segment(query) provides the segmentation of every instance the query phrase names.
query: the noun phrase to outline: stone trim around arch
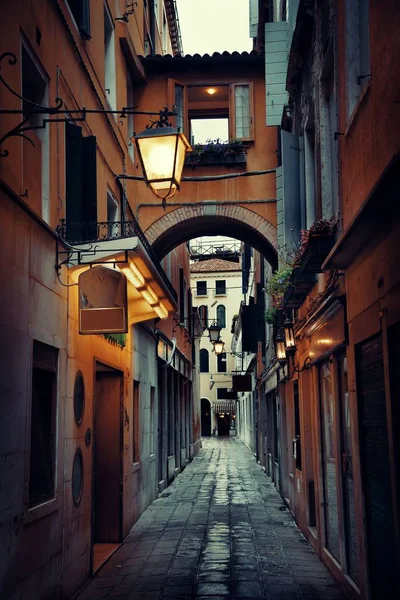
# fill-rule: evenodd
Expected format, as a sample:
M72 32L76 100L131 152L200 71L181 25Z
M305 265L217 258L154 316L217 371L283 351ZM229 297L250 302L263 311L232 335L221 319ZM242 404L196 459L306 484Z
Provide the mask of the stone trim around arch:
M234 204L229 204L217 203L213 204L205 202L201 205L187 206L181 207L164 215L156 221L144 232L150 244L154 245L168 230L186 222L190 222L203 217L211 217L215 216L219 219L224 218L245 224L249 228L256 230L260 236L264 237L267 242L277 251L277 228L257 213L242 206L239 202Z

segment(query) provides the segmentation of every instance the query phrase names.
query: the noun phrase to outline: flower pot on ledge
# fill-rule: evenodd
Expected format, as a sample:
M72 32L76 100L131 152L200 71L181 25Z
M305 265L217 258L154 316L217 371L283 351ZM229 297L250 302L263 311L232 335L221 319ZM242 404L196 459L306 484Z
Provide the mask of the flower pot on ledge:
M298 267L302 273L322 273L321 266L335 243L335 238L334 234L330 232L331 233L310 234L307 245L300 258L299 257Z

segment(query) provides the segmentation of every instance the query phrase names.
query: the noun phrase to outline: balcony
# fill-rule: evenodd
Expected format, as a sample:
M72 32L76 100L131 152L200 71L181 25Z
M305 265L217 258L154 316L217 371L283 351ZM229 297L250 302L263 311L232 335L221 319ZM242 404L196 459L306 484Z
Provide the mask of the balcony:
M158 258L136 220L124 221L90 222L69 223L63 219L57 229L58 236L66 243L68 258L68 265L70 269L74 269L95 264L113 263L123 269L132 262L140 272L145 282L150 283L157 293L157 297L165 301L168 311L173 312L177 307L177 293L161 266ZM136 292L132 291L133 300L140 299Z

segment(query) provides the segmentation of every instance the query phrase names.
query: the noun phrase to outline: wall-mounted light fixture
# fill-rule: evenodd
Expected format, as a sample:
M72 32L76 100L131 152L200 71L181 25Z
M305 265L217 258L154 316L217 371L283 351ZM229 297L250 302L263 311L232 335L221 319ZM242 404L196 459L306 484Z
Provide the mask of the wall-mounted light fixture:
M276 338L276 357L282 368L283 367L287 366L288 370L288 373L284 375L285 380L291 380L295 373L299 373L310 367L311 358L310 356L306 357L302 367L300 367L300 363L295 364L295 355L297 351L293 324L289 317L286 317L283 326L283 332L281 327L278 332Z
M208 328L210 343L215 343L219 341L220 339L220 333L222 328L218 323L217 321L214 321Z
M139 134L131 138L137 148L143 171L144 180L154 194L161 198L164 202L175 195L180 188L182 174L186 153L192 149L184 134L173 128L167 120L168 115L164 115L160 110L160 118Z
M218 341L214 343L214 351L216 355L219 355L223 353L225 344L222 340L218 340Z

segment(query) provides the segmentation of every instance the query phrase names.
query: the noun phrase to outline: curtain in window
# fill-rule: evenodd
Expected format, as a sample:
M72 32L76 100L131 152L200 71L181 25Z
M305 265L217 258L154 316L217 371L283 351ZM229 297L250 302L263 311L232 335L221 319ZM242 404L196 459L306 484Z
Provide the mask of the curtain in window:
M250 138L250 90L248 85L235 85L235 137L239 139L242 138Z

